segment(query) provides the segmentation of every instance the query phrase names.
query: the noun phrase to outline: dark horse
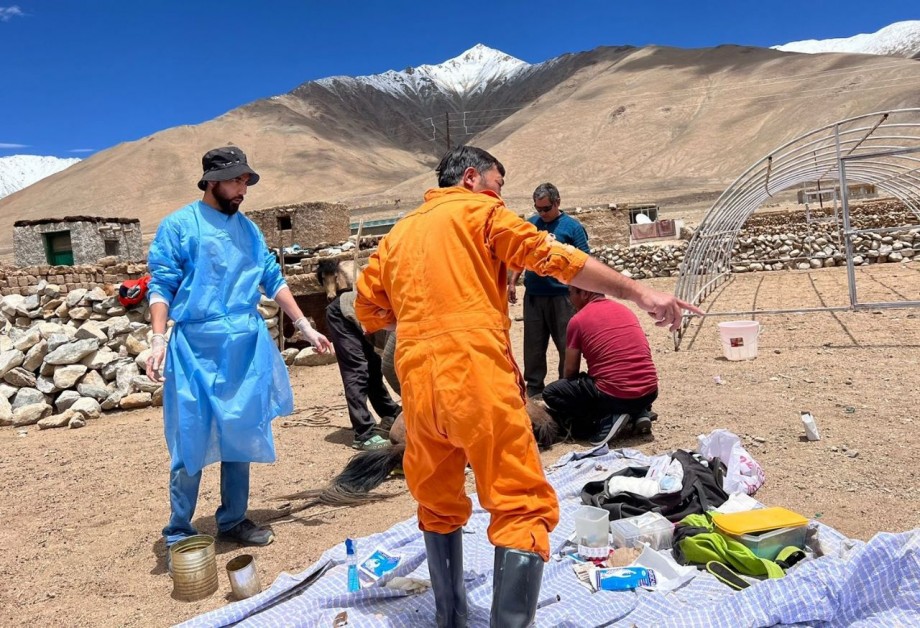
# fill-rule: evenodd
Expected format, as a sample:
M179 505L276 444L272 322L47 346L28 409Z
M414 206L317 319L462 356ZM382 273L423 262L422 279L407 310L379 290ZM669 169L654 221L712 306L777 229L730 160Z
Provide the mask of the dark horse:
M308 505L319 504L334 506L356 505L386 499L387 495L369 493L379 486L392 474L401 468L405 451L405 429L400 415L390 432L390 438L394 443L392 447L380 450L362 452L351 459L343 470L325 488L309 490L277 498L286 499L307 500ZM560 426L550 415L542 404L528 399L526 403L526 410L530 418L536 440L541 449L549 448L560 437Z

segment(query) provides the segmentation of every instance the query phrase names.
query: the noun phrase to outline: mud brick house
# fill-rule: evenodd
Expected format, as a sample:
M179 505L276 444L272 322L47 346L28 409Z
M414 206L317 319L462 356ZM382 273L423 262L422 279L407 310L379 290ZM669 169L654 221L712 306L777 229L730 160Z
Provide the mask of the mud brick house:
M246 212L246 216L252 220L261 230L270 249L287 248L296 245L303 249L311 249L323 244L345 242L350 236L348 209L345 205L331 203L311 202L280 206Z

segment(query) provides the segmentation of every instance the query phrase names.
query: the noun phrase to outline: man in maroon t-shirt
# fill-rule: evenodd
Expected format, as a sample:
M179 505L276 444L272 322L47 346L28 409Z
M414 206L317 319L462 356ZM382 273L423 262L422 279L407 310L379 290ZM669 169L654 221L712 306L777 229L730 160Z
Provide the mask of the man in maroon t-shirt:
M551 413L576 433L594 433L590 440L593 445L608 443L632 423L636 433L650 434L653 415L650 407L658 395L658 378L647 339L635 314L621 303L607 299L603 294L583 290L570 286L570 298L577 312L568 324L563 378L544 388L543 399ZM588 374L579 373L582 354L588 365Z

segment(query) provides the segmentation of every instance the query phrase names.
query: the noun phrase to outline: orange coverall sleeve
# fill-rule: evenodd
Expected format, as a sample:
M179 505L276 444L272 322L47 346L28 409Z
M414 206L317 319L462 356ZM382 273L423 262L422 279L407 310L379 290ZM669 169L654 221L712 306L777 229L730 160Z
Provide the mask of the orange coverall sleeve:
M369 258L369 264L361 273L356 284L357 296L355 300L355 313L357 318L361 323L366 333L373 333L396 324L396 317L384 286L382 274L382 266L386 258L386 245L384 240L379 243L378 250Z
M531 270L543 276L549 275L567 284L582 270L588 258L587 254L571 245L559 243L551 233L537 230L535 226L519 217L502 205L495 205L486 225L486 238L494 256L506 263L513 271Z

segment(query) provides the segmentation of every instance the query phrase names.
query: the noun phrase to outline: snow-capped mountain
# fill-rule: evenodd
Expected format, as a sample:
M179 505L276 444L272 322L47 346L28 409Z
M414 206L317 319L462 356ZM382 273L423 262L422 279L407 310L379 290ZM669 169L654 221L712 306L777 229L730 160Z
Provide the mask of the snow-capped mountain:
M60 158L48 156L24 155L14 155L6 157L0 157L0 199L45 178L81 161L77 158Z
M425 65L368 76L334 76L304 83L289 93L247 105L249 111L269 112L299 120L301 115L323 116L329 121L339 119L346 110L374 133L385 137L402 148L415 150L433 157L448 143L462 142L491 127L545 93L548 85L556 85L594 62L591 54L566 54L541 63L530 64L497 50L478 44L458 56L436 65ZM632 47L609 49L615 54L630 51Z
M894 23L870 34L859 34L851 37L820 40L808 40L793 42L773 47L774 49L787 52L795 52L812 54L833 52L840 53L854 53L897 56L911 58L920 56L920 19Z
M337 76L316 80L316 84L335 89L345 85L364 85L399 96L408 94L427 95L433 90L467 96L483 91L489 85L510 80L532 66L528 63L479 43L462 54L437 65L423 65L401 71L392 70L376 75L355 77Z

